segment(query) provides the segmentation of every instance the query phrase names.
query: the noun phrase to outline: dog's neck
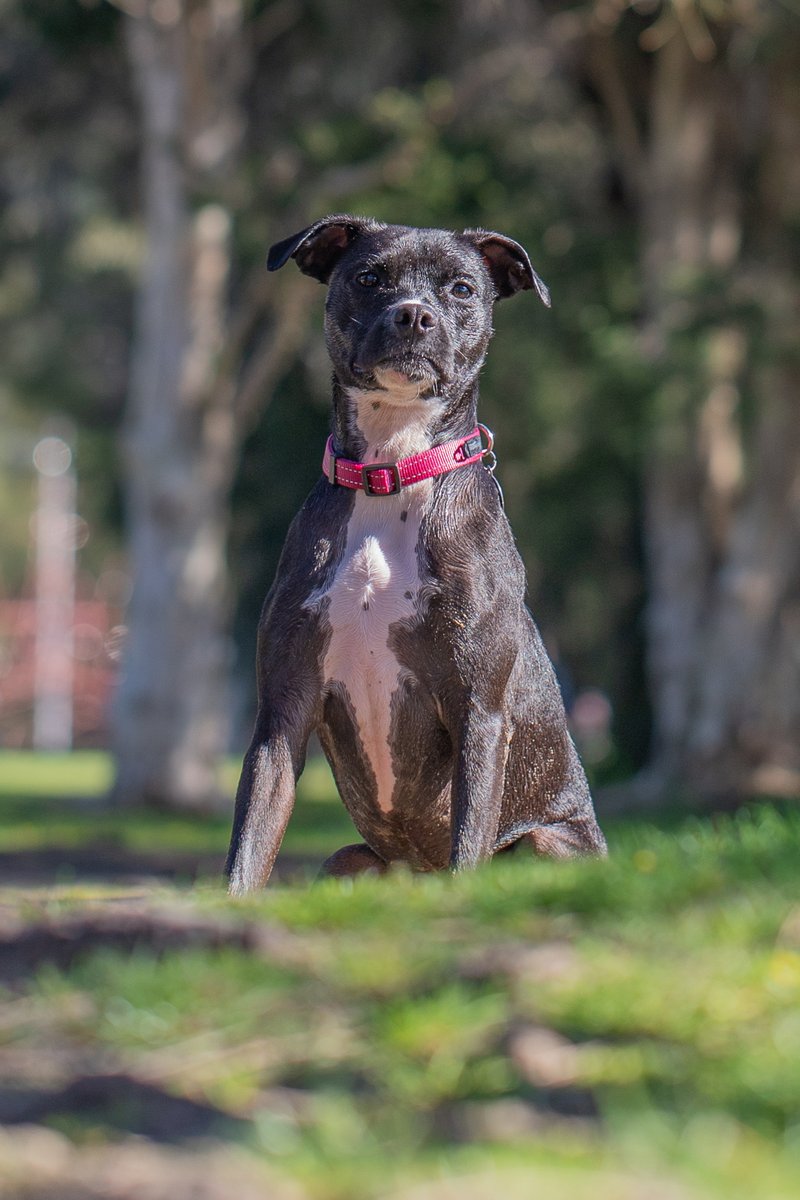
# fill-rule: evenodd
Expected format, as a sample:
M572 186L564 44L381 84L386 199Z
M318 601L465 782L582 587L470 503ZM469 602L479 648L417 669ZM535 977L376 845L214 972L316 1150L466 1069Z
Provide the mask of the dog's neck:
M423 451L434 445L469 432L476 425L478 391L476 383L455 400L447 396L422 396L414 383L403 383L381 388L365 389L342 385L335 379L334 390L333 433L336 452L344 457L363 462L394 462L405 456Z

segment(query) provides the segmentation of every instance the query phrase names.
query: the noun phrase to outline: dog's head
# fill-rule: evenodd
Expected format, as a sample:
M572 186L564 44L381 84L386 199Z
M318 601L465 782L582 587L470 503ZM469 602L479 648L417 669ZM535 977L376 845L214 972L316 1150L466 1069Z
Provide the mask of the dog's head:
M345 215L327 217L270 248L267 267L275 271L292 257L303 272L329 285L326 313L326 340L339 382L345 387L386 390L397 396L424 397L463 391L478 374L490 336L493 301L526 289L535 289L546 305L550 303L548 290L535 272L524 249L509 237L482 230L468 230L463 233L389 225Z

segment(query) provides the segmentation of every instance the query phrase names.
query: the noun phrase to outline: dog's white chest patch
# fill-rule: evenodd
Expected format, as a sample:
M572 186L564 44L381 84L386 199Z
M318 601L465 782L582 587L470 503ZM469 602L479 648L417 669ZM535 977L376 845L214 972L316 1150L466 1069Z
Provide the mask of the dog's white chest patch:
M349 524L345 551L335 577L326 593L329 600L328 616L331 626L331 636L324 663L324 685L343 684L353 708L361 743L376 778L378 806L386 813L391 809L394 777L390 743L392 696L397 689L403 670L390 645L390 629L396 622L412 617L421 582L416 551L421 514L418 499L410 500L408 494L374 499L358 494Z
M347 531L345 550L333 581L318 599L327 599L331 635L323 667L324 685L343 684L352 707L360 741L376 780L378 805L383 812L390 812L395 780L390 743L392 698L405 674L389 642L392 626L415 615L421 580L418 552L420 528L432 490L430 479L413 485L394 496L372 498L357 492ZM396 397L386 390L351 394L360 428L369 443L365 461L393 461L426 445L426 427L432 416L431 402L415 403L406 395Z

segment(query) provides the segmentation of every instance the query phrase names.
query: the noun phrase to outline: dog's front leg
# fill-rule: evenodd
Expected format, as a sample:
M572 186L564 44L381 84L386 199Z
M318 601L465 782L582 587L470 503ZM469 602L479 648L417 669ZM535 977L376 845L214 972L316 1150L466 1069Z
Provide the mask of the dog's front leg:
M473 868L493 855L496 844L502 802L504 774L509 745L507 723L502 713L490 711L472 698L461 723L457 749L452 793L450 869L459 870Z
M262 709L259 714L253 739L245 757L237 791L233 830L226 868L229 879L229 892L233 895L241 895L263 886L269 878L294 805L296 781L303 768L309 731L308 722L290 722L273 712Z

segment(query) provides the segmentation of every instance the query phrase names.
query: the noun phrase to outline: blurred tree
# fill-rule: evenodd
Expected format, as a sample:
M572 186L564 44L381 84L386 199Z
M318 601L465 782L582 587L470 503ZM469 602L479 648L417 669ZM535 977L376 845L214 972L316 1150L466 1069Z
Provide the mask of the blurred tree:
M642 293L642 347L656 381L643 477L646 497L644 533L648 570L647 636L654 733L653 758L646 780L656 796L676 781L707 794L796 793L800 790L800 421L797 343L800 126L798 22L787 8L758 1L741 4L686 0L644 5L602 0L595 4L586 61L613 135L617 166L639 226ZM644 27L640 14L658 16Z
M240 288L235 311L230 306L232 207L242 170L245 125L241 107L242 90L252 65L251 44L243 29L243 5L236 0L143 0L125 3L127 48L141 110L142 176L147 253L140 291L124 438L128 532L134 588L129 614L129 636L114 717L115 783L112 797L117 801L206 807L217 800L217 764L227 745L230 653L226 552L232 486L240 443L273 379L292 354L303 327L300 290L285 289L276 319L241 367L246 348L264 311L264 290L258 283Z
M97 575L119 538L114 436L125 394L131 285L140 248L132 225L129 180L136 146L130 94L115 51L118 14L108 6L89 7L40 0L0 0L0 256L4 265L0 279L0 429L0 525L3 529L0 586L16 596L23 589L29 540L26 475L32 471L31 449L45 423L75 435L80 482L79 511L87 519L90 538L81 555L86 570Z

